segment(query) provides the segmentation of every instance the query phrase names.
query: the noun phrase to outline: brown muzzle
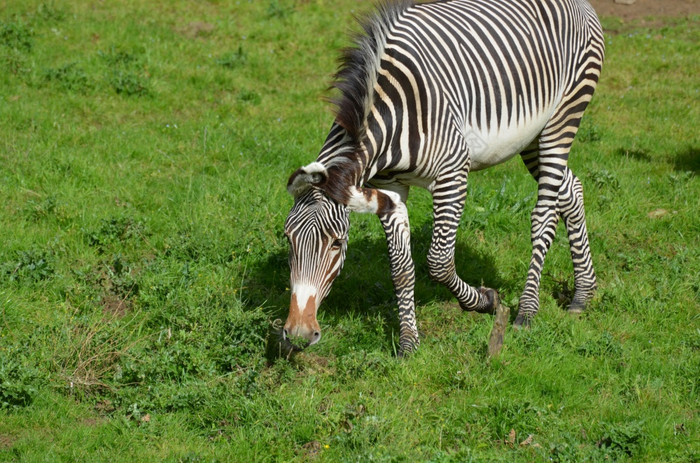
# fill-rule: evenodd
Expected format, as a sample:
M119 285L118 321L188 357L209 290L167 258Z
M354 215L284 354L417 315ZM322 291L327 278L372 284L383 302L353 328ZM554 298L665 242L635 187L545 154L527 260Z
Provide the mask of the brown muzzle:
M287 340L292 340L301 338L307 342L307 346L317 343L321 337L321 332L320 327L316 318L317 306L316 302L317 298L316 295L304 296L300 298L297 292L293 292L291 298L290 309L288 318L284 326L283 337Z

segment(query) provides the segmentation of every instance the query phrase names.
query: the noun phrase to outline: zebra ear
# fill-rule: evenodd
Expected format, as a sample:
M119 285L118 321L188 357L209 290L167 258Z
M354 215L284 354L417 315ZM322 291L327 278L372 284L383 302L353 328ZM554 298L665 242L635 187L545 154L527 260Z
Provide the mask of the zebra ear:
M318 162L314 162L306 166L300 168L291 175L288 182L287 187L288 192L293 196L296 197L313 186L318 186L324 183L328 177L328 173L324 165Z

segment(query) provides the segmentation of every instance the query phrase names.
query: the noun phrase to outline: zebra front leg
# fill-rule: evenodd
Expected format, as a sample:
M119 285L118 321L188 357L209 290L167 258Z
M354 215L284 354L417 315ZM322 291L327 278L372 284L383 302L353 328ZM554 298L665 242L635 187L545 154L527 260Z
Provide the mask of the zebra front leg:
M473 311L494 314L499 303L499 296L495 290L484 287L477 289L464 282L457 274L454 260L457 230L463 210L466 197L467 181L467 172L462 172L455 175L438 180L431 189L433 197L433 206L434 224L431 244L428 256L428 265L431 278L447 287L457 299L462 309L466 311Z
M399 338L399 355L403 356L416 350L420 343L416 322L414 297L415 273L414 265L411 254L410 239L410 230L407 211L405 203L398 201L391 212L379 216L381 222L386 234L392 278L398 302L399 320L400 327Z
M593 296L597 287L596 277L592 262L585 217L582 186L580 180L566 167L564 181L559 193L558 211L564 221L567 231L574 270L575 293L572 301L568 309L570 313L579 313L585 310L587 304Z
M398 192L368 188L357 188L351 196L348 206L351 210L358 212L373 212L378 216L386 234L392 279L398 301L399 321L400 328L399 335L399 357L409 354L417 349L420 342L416 323L414 293L415 279L415 271L411 253L411 249L409 219L407 209L403 200L408 194L407 188Z

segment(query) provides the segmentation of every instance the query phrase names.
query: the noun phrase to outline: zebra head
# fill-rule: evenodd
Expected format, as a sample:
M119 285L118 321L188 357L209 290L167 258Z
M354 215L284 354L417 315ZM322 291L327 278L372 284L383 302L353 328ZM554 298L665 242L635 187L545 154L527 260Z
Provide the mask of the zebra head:
M300 347L294 340L299 339L304 347L318 342L321 337L321 331L317 319L317 311L322 301L330 291L331 285L342 269L345 257L349 225L349 211L346 206L329 197L319 186L325 183L328 177L326 169L322 164L315 162L299 169L290 177L287 188L296 200L285 222L285 233L290 245L289 259L291 298L288 317L284 326L282 335L285 341L292 341L295 346Z

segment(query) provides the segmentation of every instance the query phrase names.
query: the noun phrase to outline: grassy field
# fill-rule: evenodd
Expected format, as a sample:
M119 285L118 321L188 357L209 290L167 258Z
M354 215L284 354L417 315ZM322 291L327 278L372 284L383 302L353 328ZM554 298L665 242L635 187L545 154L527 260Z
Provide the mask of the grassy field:
M264 351L272 320L285 317L289 294L283 222L293 201L284 188L290 172L314 159L333 117L323 98L354 13L368 10L370 3L351 0L181 1L35 2L3 1L0 12L0 461L572 461L695 461L699 460L700 296L700 146L698 18L673 20L655 29L642 29L607 18L607 59L597 94L582 124L570 164L584 184L590 234L600 289L588 312L576 319L564 312L574 282L563 227L545 265L540 312L531 330L507 331L504 350L496 360L486 357L486 343L493 318L462 313L447 291L429 282L425 261L430 235L430 197L414 190L409 201L417 272L416 296L422 348L408 359L395 358L398 327L383 234L376 218L354 215L346 266L319 314L324 340L297 357L268 364ZM507 304L516 308L530 256L529 215L536 187L518 160L473 175L457 248L458 271L469 282L498 288Z

